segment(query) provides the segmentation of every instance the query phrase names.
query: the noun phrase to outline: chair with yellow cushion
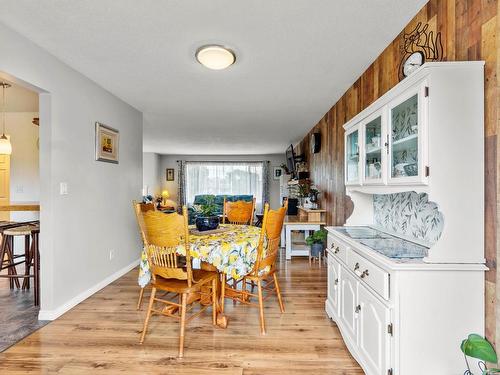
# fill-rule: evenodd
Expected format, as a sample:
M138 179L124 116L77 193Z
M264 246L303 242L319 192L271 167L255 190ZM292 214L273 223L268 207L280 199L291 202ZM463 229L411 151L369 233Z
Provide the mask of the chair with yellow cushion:
M260 315L260 327L262 335L266 333L265 326L263 301L269 297L274 292L277 296L281 313L285 311L277 276L276 261L279 253L281 232L287 209L288 202L285 201L284 206L276 210L269 210L269 205L265 203L263 222L257 252L256 261L252 270L249 274L244 277L242 281L243 285L242 290L231 288L226 284L226 276L222 275L224 288L222 288L222 305L224 302L224 295L228 290L229 298L250 305L258 306ZM253 288L256 283L258 294L253 294ZM258 303L251 302L251 298L257 298ZM263 297L263 291L268 292L267 296ZM252 286L251 291L248 291L247 286Z
M134 211L138 225L142 241L144 247L146 247L148 243L147 241L145 225L143 215L146 212L151 211L155 211L155 205L152 203L144 203L133 200L133 205ZM144 287L141 287L139 298L137 305L137 310L140 310L142 303L144 292Z
M228 202L224 196L223 209L223 224L251 225L253 222L254 213L255 209L255 197L251 202L243 201L234 201L236 202L229 201Z
M178 357L183 357L184 347L184 335L186 322L203 312L209 305L201 306L200 311L186 318L186 313L192 309L192 304L200 301L200 297L207 289L212 298L212 321L216 326L217 286L217 273L212 271L192 269L190 253L187 209L183 206L183 216L176 213L166 214L156 211L149 211L143 214L148 244L146 250L152 277L151 284L152 288L147 315L145 321L140 343L144 342L151 314L165 315L180 320L180 333ZM176 251L182 247L186 250L185 261ZM167 292L167 295L157 299L157 291ZM172 292L176 301L166 299Z

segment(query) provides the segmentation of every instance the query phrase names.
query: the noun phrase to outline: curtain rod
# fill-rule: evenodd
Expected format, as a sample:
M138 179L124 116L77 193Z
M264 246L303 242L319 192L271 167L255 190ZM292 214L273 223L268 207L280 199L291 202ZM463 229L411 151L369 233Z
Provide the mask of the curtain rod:
M209 160L200 160L202 161L194 160L176 160L176 162L180 162L182 161L187 162L206 163L252 163L267 162L271 162L268 160L226 160L228 161L216 160L213 161Z

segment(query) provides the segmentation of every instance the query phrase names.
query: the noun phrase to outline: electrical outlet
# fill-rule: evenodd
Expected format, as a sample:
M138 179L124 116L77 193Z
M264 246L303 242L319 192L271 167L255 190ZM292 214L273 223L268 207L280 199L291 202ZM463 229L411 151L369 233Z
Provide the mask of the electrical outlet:
M23 185L20 185L16 186L16 193L22 194L23 192L24 194L24 187Z
M110 261L114 259L115 255L115 249L114 251L113 249L109 251L109 259Z

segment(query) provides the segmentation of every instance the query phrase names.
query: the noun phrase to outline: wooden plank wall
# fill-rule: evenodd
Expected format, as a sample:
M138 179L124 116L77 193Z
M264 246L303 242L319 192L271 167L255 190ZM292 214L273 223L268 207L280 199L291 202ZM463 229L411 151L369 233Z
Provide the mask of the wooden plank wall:
M430 0L397 37L334 105L304 138L298 145L298 151L306 155L312 180L322 192L322 207L328 210L328 224L341 225L350 214L350 206L345 194L343 166L344 136L342 125L398 83L398 67L401 59L400 48L404 33L413 30L418 22L429 25L429 29L442 34L444 60L450 61L473 60L486 60L485 75L485 187L486 208L485 213L485 253L489 270L486 275L486 334L491 343L500 342L500 320L497 316L497 304L496 287L497 273L496 264L499 220L500 195L498 178L500 173L497 152L500 142L497 136L500 128L499 94L500 90L497 75L500 70L500 53L498 47L500 43L500 20L497 16L500 5L497 0ZM320 132L322 136L322 148L320 153L311 155L309 151L309 137L312 132Z

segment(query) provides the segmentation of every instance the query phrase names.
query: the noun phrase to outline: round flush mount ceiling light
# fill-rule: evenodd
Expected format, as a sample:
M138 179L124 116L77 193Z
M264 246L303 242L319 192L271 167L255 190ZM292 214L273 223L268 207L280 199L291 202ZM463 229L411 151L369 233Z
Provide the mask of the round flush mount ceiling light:
M206 45L199 48L196 52L196 58L199 63L206 67L210 69L216 70L220 70L225 69L235 63L236 57L233 51L223 46L219 45Z

